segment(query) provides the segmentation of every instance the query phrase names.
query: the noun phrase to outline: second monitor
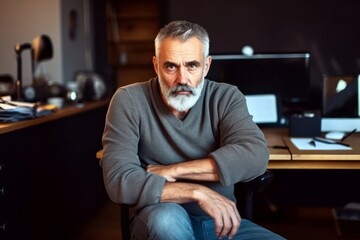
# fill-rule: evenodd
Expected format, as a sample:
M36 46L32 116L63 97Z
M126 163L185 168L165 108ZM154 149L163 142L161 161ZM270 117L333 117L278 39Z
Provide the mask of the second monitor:
M216 54L212 55L212 63L207 78L216 81L229 83L237 86L242 93L246 95L267 94L275 94L279 100L280 106L283 110L283 115L290 115L294 110L308 102L310 94L310 53L272 53L270 54L257 54L249 56L237 54Z

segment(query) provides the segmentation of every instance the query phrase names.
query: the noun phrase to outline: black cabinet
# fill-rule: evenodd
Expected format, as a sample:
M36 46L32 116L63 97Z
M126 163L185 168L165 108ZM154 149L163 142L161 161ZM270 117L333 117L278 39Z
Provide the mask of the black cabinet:
M101 149L101 139L107 106L100 107L62 118L0 135L0 239L69 239L96 212L107 199L103 184L101 169L95 156L96 151Z

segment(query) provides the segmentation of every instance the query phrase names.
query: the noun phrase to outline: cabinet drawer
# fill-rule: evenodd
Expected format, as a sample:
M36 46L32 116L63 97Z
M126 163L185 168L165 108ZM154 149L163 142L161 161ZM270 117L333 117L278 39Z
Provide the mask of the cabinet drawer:
M8 215L7 208L8 208L5 202L5 200L0 197L0 239L8 239L4 237L7 236L8 228Z
M5 239L3 238L7 239L4 237L8 235L6 235L8 229L7 228L7 223L1 219L0 220L0 239Z
M1 182L0 184L0 199L3 199L5 196L5 187Z
M3 184L5 176L5 171L4 173L5 167L3 163L0 163L0 186Z

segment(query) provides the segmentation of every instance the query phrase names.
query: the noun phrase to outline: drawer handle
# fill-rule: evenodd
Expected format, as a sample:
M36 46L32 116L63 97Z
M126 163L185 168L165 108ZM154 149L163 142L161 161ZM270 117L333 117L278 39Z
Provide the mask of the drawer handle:
M0 225L0 229L4 232L6 231L6 223L2 223L4 224Z
M0 190L0 195L3 196L5 195L5 187L1 187Z

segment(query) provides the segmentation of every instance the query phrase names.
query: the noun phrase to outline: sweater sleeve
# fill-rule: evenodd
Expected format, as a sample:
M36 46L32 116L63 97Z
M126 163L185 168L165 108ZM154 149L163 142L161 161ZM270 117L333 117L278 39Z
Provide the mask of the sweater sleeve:
M103 177L106 190L111 200L116 203L123 203L135 205L139 209L145 206L159 202L162 190L165 183L165 178L157 175L146 172L142 166L138 154L139 132L140 118L132 98L125 89L120 88L114 95L110 103L106 118L106 121L102 140L104 153L100 163L103 170Z
M269 159L269 155L265 138L262 132L253 121L251 116L248 111L246 103L246 99L242 93L236 88L229 88L218 103L219 113L218 111L220 122L219 121L220 137L220 148L210 153L210 157L214 158L218 167L221 185L226 186L233 184L240 181L248 181L260 175L265 172Z

